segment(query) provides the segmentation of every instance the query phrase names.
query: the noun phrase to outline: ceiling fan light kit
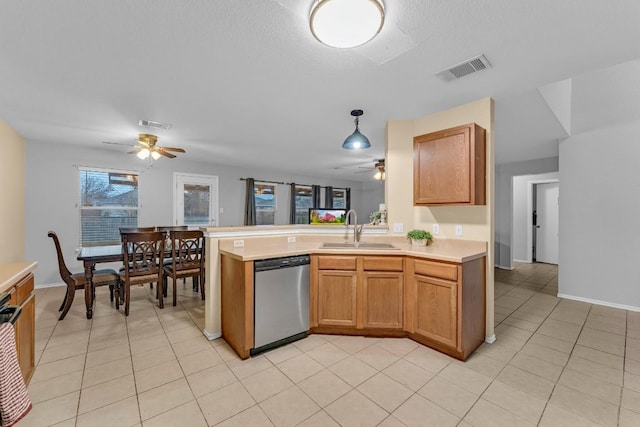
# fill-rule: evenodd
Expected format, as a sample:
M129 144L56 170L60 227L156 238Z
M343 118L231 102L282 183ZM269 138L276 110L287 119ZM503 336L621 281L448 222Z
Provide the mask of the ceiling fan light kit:
M379 180L385 180L386 176L385 167L385 160L381 158L375 165L376 172L373 176L374 179Z
M355 117L354 121L355 125L355 131L349 136L345 139L342 145L342 148L352 150L364 149L369 148L371 144L368 138L359 131L359 117L364 114L362 110L351 110L351 116Z
M317 40L326 45L338 48L353 48L367 43L379 33L384 23L385 11L382 0L315 0L312 6L309 19L309 23L312 34Z

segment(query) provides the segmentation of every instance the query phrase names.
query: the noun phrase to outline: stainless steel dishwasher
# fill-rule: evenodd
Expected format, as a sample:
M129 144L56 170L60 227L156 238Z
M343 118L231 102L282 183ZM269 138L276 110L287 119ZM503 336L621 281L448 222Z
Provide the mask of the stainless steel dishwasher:
M309 328L309 269L310 259L309 255L297 256L254 261L254 348L249 351L252 356L259 353L305 337Z

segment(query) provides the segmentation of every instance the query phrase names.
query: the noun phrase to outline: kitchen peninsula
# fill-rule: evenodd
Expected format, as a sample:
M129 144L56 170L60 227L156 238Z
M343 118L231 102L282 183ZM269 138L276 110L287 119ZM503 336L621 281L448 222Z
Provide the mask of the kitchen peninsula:
M389 243L393 248L322 248L323 244L353 241L353 235L345 227L293 225L288 226L215 228L207 229L208 243L208 279L212 285L219 283L221 331L224 338L241 358L248 358L254 345L254 262L258 260L310 254L309 307L309 333L344 334L383 337L407 337L462 360L466 359L485 339L485 310L486 242L455 239L437 239L427 247L412 246L403 236L389 235L386 227L365 227L361 241L369 243Z

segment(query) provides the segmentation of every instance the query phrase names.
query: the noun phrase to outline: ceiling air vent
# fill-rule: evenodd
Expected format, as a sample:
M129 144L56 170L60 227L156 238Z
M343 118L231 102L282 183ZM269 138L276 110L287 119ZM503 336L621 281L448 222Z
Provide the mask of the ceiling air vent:
M475 57L435 74L435 76L446 82L457 79L472 73L483 70L487 68L491 68L491 65L484 55Z
M169 130L172 126L172 124L159 122L155 121L145 120L140 120L138 125L142 126L160 129L167 130Z

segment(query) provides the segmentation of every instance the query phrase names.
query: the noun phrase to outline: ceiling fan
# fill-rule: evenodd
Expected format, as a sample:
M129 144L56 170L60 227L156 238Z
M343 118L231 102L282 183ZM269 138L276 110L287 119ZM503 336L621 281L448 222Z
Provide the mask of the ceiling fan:
M373 176L374 179L379 180L384 180L386 176L385 167L385 159L376 159L375 161L374 168L376 172ZM366 169L355 173L357 174L366 173L372 171L370 166L365 167L363 166L358 166L359 169Z
M126 144L113 142L103 141L104 144L122 145L136 147L131 151L127 153L132 154L136 154L141 159L145 159L150 156L156 160L163 156L170 158L175 158L176 156L170 152L185 153L185 149L174 147L168 147L156 146L158 138L156 135L150 134L139 134L137 144Z

